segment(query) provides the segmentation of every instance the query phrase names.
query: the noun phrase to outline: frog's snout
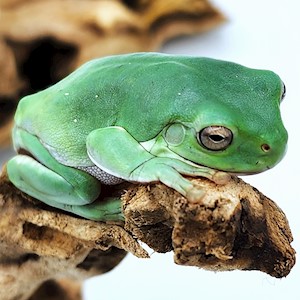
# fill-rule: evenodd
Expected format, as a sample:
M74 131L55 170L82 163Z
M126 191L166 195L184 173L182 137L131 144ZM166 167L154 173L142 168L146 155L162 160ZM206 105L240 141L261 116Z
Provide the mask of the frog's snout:
M263 156L271 158L276 161L280 161L286 153L287 149L288 138L288 134L285 128L283 126L280 128L278 128L269 132L268 136L261 139L260 149L263 154Z
M264 164L266 170L270 169L280 162L285 155L287 150L287 140L283 141L285 142L279 143L268 143L266 142L261 144L260 149L261 147L261 154L262 152L261 159L257 162L257 166L261 165L263 166Z

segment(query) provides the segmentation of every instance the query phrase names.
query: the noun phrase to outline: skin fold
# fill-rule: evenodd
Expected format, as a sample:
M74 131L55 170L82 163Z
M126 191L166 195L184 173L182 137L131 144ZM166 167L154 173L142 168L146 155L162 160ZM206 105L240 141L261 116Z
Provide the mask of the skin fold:
M268 170L277 164L286 153L287 135L280 114L280 105L285 93L285 87L278 75L270 71L250 69L234 63L206 58L149 53L136 53L108 57L90 61L61 81L45 90L23 98L17 108L13 133L14 146L18 154L7 163L8 175L13 184L21 190L51 206L71 212L92 220L119 220L123 218L119 199L99 199L102 184L117 184L123 180L143 183L160 181L193 201L203 197L203 191L182 175L205 177L220 184L226 183L231 174L251 174Z

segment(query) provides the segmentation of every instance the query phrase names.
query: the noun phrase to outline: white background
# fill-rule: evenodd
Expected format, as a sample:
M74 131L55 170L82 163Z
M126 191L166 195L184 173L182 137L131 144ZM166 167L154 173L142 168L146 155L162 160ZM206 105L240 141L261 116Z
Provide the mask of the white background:
M284 122L289 134L289 148L286 156L280 164L268 172L243 178L277 203L287 215L294 237L293 247L299 251L300 247L300 193L298 187L300 178L299 174L300 136L299 132L300 110L300 42L300 0L246 0L242 1L232 0L215 0L212 2L225 13L229 20L226 24L215 30L201 35L177 39L164 46L162 52L181 54L188 54L211 57L233 61L254 68L271 69L280 75L287 87L287 95L282 104L282 113ZM134 299L151 300L170 299L174 300L185 299L212 299L233 300L238 299L249 300L265 298L275 300L283 299L296 300L300 299L300 266L296 264L291 273L285 279L276 279L258 271L237 271L218 273L209 272L192 267L182 267L174 264L172 254L157 254L152 252L151 259L146 260L138 259L129 254L115 269L108 273L91 279L86 282L84 292L85 300ZM1 150L0 155L0 161L5 162L12 152Z

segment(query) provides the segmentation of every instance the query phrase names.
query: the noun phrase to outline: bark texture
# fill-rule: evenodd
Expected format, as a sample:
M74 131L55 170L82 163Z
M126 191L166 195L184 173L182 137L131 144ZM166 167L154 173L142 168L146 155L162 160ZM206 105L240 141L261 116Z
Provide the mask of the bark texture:
M110 0L0 0L0 67L1 71L0 90L0 146L10 145L10 134L13 113L20 97L48 87L63 78L83 63L96 57L123 53L158 50L164 42L179 35L199 33L211 29L224 21L224 16L206 0L138 0L132 1Z
M295 251L291 246L292 236L287 220L283 212L274 202L240 179L233 177L229 183L221 186L202 178L194 179L207 194L197 202L190 202L175 191L162 184L136 185L128 184L117 187L112 193L118 192L122 194L125 223L109 224L85 220L48 207L20 192L9 182L4 167L0 180L0 299L5 300L65 299L70 300L81 300L80 283L83 279L109 271L117 265L129 251L139 258L149 258L148 254L137 241L142 241L158 252L174 251L174 262L181 265L194 266L215 271L236 270L259 270L277 278L287 276L295 263Z

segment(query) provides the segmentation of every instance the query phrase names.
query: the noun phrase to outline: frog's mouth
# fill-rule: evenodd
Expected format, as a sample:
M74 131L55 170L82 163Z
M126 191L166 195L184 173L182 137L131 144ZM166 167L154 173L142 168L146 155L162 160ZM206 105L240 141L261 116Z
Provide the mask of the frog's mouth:
M214 169L216 170L224 172L234 176L246 176L259 174L264 172L272 168L273 167L265 166L264 168L256 171L240 171L230 170Z
M248 172L236 172L226 171L222 171L228 173L231 175L236 176L244 176L255 175L263 172L265 171L258 171L254 172L256 171Z
M227 170L221 170L221 171L230 173L232 175L239 176L243 176L254 175L259 174L271 169L272 167L273 166L264 165L264 166L256 170L250 171L239 171L231 170L225 171Z
M212 169L216 171L218 171L222 172L227 173L234 176L246 176L259 174L264 172L272 168L273 167L267 166L259 170L249 171L236 171L234 170L213 168L205 165L197 164L195 165L199 166L204 167ZM194 164L196 163L191 162Z

